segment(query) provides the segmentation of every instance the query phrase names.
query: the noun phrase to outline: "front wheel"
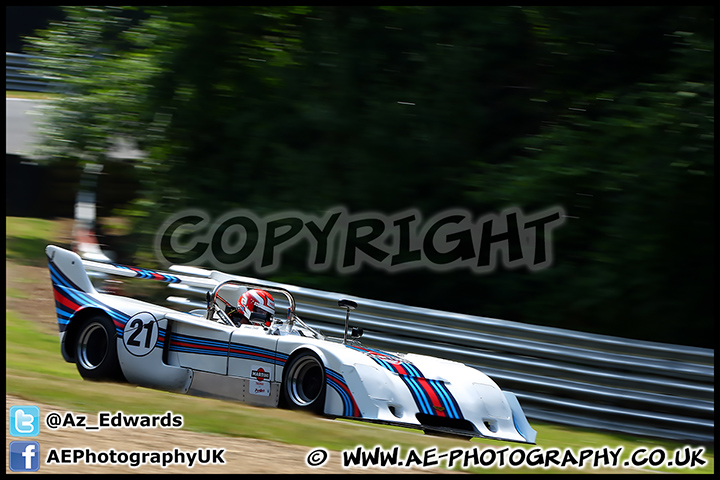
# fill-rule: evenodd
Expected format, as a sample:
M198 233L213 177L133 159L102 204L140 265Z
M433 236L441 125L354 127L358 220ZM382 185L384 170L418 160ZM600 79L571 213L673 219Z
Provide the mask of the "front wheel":
M285 406L294 409L311 411L315 413L322 413L324 409L326 383L325 382L325 369L319 357L315 353L307 351L293 358L285 368L283 376L283 398Z
M95 315L85 320L81 325L76 336L75 353L76 366L80 374L84 379L101 381L106 380L120 380L122 376L117 354L117 345L115 331L115 325L109 317L102 315Z

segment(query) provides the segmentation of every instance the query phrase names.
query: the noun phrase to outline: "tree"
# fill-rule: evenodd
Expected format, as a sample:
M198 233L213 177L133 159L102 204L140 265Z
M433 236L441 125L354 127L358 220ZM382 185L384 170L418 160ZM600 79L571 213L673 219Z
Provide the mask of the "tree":
M242 206L262 215L292 209L319 216L341 204L353 212L377 211L389 215L414 206L427 217L450 208L464 208L479 216L516 204L529 212L561 204L570 218L555 237L556 264L541 272L501 270L482 276L459 270L445 275L422 271L391 275L365 268L352 276L306 273L303 245L290 250L275 279L378 299L484 315L679 343L706 344L712 325L712 230L714 83L712 7L147 7L67 7L65 21L37 35L33 52L44 58L41 66L61 77L67 89L48 118L47 157L102 161L117 136L133 139L146 154L135 167L146 188L130 212L137 217L135 236L147 263L154 230L169 214L190 206L207 210L213 217ZM678 330L676 319L692 327ZM669 319L661 329L658 317Z
M552 117L537 134L524 140L525 153L497 169L496 183L503 186L489 194L528 206L550 201L564 205L570 218L555 239L556 263L552 269L517 282L527 284L530 295L521 314L526 321L567 326L628 337L711 345L702 339L711 337L714 314L712 287L713 282L714 102L713 43L699 23L695 33L679 29L688 25L672 25L675 33L665 35L665 60L657 58L650 63L662 62L662 69L648 69L641 78L636 64L631 66L633 81L629 83L625 71L612 83L613 71L595 67L603 75L580 87L596 84L602 88L576 92L573 97L561 103L570 108ZM553 49L578 48L553 39ZM559 63L583 63L586 55L576 60L563 58Z

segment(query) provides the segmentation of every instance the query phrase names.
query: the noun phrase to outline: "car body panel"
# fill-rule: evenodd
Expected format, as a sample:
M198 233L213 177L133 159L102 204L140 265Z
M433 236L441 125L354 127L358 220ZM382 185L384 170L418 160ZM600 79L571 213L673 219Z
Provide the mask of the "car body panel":
M65 360L73 362L73 329L85 312L103 312L111 318L115 327L118 360L125 379L132 384L177 392L236 400L256 405L278 406L282 397L285 368L298 355L311 352L322 362L325 378L324 414L431 430L534 444L535 436L514 394L500 390L493 380L478 370L456 362L423 355L391 353L365 346L354 340L330 339L317 335L290 321L277 320L270 329L254 325L225 325L211 313L203 316L201 311L187 313L130 298L98 292L87 277L85 266L116 275L153 279L208 291L214 289L236 302L244 288L232 283L234 276L216 271L203 277L171 274L121 265L84 263L77 254L55 246L46 248L54 291L63 356Z

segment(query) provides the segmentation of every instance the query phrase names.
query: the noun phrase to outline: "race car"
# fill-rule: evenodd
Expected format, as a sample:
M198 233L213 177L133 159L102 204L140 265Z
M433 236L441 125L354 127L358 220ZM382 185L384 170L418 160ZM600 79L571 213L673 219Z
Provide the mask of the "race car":
M156 389L233 400L261 406L300 409L331 417L341 417L421 429L427 432L534 444L536 437L514 393L503 392L494 381L478 370L453 361L409 353L392 353L365 346L359 341L360 331L349 329L349 314L358 304L341 298L337 306L345 310L345 330L342 338L330 338L300 319L292 292L274 283L247 282L247 278L193 267L169 267L173 274L123 265L82 260L76 253L51 245L46 248L55 301L63 359L75 364L83 379L119 381ZM205 292L205 307L185 312L123 296L98 292L90 280L87 270L126 277L153 279ZM262 292L287 309L287 315L269 314L261 318L239 315L248 292Z

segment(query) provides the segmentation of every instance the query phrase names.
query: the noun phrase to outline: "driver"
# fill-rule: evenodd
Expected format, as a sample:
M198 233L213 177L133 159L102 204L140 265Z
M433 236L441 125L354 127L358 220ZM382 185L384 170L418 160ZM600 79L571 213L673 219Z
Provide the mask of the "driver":
M255 289L257 290L249 290L242 294L238 301L237 311L242 315L241 323L260 324L267 327L271 326L272 317L275 311L275 305L273 297L267 292L263 290Z

